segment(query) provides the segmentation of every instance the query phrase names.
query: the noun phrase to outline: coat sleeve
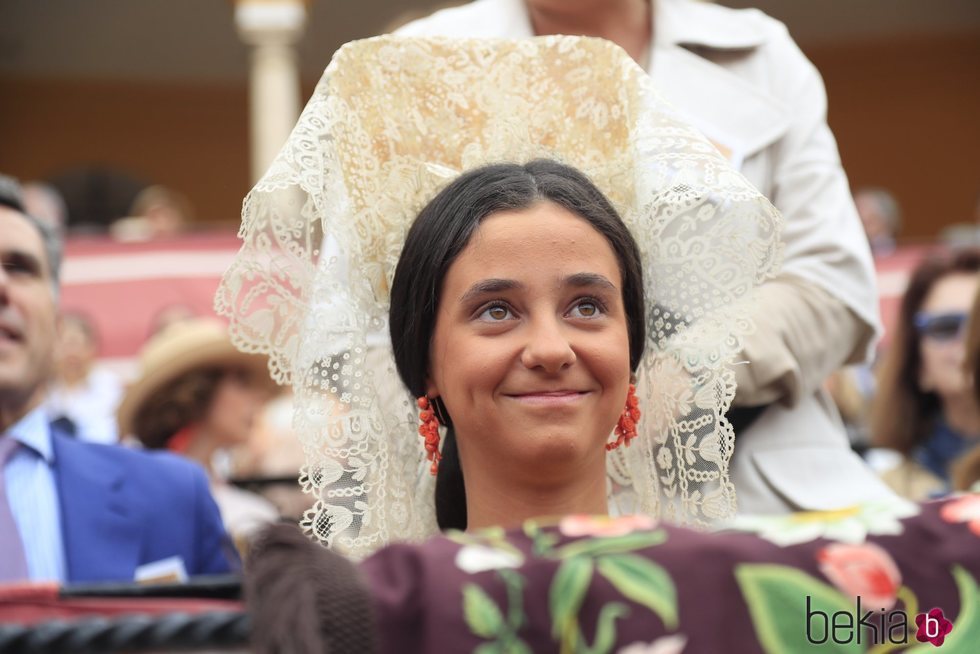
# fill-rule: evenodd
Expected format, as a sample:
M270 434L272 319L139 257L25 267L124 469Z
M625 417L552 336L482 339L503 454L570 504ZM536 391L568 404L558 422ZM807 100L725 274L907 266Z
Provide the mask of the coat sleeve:
M853 353L860 352L872 333L861 319L842 302L814 283L788 274L760 286L758 293L758 310L766 315L764 321L757 320L756 330L742 340L742 356L746 364L735 366L737 388L736 405L757 406L778 401L790 406L796 405L800 398L813 393L827 377L845 362L846 351L853 347Z
M877 294L871 254L853 203L834 137L827 123L827 101L822 79L780 24L778 33L761 50L758 64L766 70L767 90L784 104L792 122L784 136L767 148L769 188L764 190L785 218L783 270L778 278L761 287L755 334L746 339L743 353L749 364L739 371L736 404L748 405L779 401L792 405L802 396L812 394L832 371L843 364L862 362L870 352L878 330Z
M225 530L219 510L211 494L207 478L202 470L193 469L195 530L196 538L195 566L187 571L190 576L200 575L219 574L238 571L242 568L240 558L229 535Z

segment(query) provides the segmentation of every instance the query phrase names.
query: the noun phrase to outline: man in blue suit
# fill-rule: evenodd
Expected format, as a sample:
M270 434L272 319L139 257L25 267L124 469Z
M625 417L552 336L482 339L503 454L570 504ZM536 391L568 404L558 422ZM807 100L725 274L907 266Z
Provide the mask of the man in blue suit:
M204 472L194 464L168 453L150 453L77 441L61 428L48 424L41 406L52 371L57 309L60 244L49 228L24 212L14 185L0 178L0 583L26 580L68 583L134 580L138 575L167 578L229 572L238 566L238 559L223 527Z

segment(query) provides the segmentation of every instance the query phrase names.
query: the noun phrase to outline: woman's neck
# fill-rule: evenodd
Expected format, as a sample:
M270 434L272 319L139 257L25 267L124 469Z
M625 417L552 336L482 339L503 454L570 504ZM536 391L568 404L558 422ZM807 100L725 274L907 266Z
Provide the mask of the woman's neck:
M590 474L575 475L560 483L523 483L503 476L497 471L481 474L479 470L474 474L467 472L465 478L467 514L467 530L498 526L508 529L518 527L528 519L573 514L587 514L604 515L608 513L606 494L606 478L604 460L601 466L589 466L594 469Z
M652 0L600 0L571 2L561 0L557 2L528 2L527 6L533 31L537 35L561 34L593 36L607 39L619 45L636 61L643 66L652 38Z
M943 416L946 423L952 430L966 438L980 438L980 408L972 394L972 387L969 391L949 397L943 399Z

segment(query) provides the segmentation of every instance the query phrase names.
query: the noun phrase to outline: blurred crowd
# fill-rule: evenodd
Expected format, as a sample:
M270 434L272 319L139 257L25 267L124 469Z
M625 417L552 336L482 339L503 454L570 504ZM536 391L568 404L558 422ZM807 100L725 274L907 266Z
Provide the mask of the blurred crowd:
M966 365L966 331L971 309L980 291L980 251L972 234L963 228L946 232L934 243L908 248L907 278L897 311L886 324L886 338L881 341L872 362L844 368L826 381L847 429L852 445L893 489L902 496L918 501L969 488L978 481L975 459L980 458L980 413L972 372ZM897 248L902 213L896 198L884 188L858 190L853 197L879 270L887 267L890 260L904 255Z
M135 360L107 366L98 322L118 319L121 314L96 316L87 310L58 310L65 239L100 232L116 242L173 239L185 228L189 205L182 195L155 185L137 193L131 216L123 216L107 228L84 222L71 226L64 200L53 185L37 182L21 185L13 178L0 176L0 257L4 266L0 284L0 324L7 338L26 347L27 359L3 352L4 405L24 406L19 394L28 393L28 417L2 426L14 436L4 440L14 446L0 453L0 488L24 537L18 557L7 557L8 543L0 539L6 562L0 566L0 579L52 579L64 582L140 578L139 564L149 563L146 551L120 569L80 565L73 559L91 557L89 535L72 534L75 508L58 504L68 485L87 506L84 512L112 510L82 479L76 488L72 472L34 467L27 451L67 464L69 457L88 460L59 450L63 436L95 457L123 450L168 452L198 465L208 486L189 506L181 506L166 487L156 496L146 486L192 482L185 474L171 475L153 459L109 459L127 474L158 475L158 480L134 480L123 488L140 521L163 520L167 503L176 506L177 514L206 515L212 497L218 511L217 521L189 533L196 545L205 541L203 530L209 527L221 545L195 563L193 556L184 557L178 569L145 572L154 580L235 569L259 528L283 519L296 521L309 504L296 483L302 456L289 428L290 400L270 379L265 357L243 354L232 345L223 322L183 304L165 305L153 316L146 340ZM111 310L125 312L126 297L120 295ZM37 427L38 421L50 423L50 440ZM95 531L106 525L85 524L83 531ZM28 488L40 489L38 498L29 497ZM61 514L60 530L49 523ZM56 329L46 327L49 317Z

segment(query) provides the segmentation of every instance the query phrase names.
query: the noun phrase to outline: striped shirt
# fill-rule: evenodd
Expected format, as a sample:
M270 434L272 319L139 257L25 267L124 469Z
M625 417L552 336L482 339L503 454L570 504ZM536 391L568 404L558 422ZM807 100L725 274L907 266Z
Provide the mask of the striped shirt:
M4 466L4 473L8 500L24 546L31 581L52 581L63 583L66 578L66 566L61 527L60 510L54 473L54 453L49 425L44 410L37 407L9 429L5 437L12 437L22 444Z

